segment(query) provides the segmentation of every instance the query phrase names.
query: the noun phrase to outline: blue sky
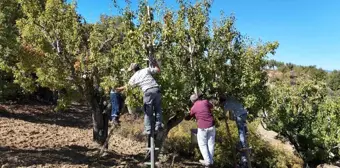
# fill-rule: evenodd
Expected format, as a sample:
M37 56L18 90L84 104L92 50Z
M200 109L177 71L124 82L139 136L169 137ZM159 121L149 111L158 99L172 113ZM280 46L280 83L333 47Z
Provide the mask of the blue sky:
M340 0L329 0L325 1L317 0L214 0L211 12L211 18L218 19L222 10L227 15L234 13L237 20L236 25L237 29L242 33L254 39L260 39L263 41L277 41L281 44L275 56L270 57L280 61L289 62L301 65L312 65L329 70L340 69ZM89 22L94 22L98 21L100 14L116 14L116 11L111 0L78 0L78 12ZM176 7L176 0L165 0L168 7ZM124 4L124 0L117 0L120 4ZM137 0L130 0L133 2L137 2Z

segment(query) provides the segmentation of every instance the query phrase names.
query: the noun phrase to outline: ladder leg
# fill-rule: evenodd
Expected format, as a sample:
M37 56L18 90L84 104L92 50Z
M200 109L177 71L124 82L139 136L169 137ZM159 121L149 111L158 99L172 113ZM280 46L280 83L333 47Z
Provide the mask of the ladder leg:
M151 155L150 160L151 158L151 168L154 168L155 166L155 144L154 137L155 123L153 120L151 123L151 132L150 141Z
M148 137L148 146L147 150L149 151L150 155L150 162L147 162L144 164L149 165L150 165L151 168L155 168L156 160L155 162L156 158L155 151L160 149L155 147L156 134L155 131L155 115L154 112L152 117L150 117L150 122L151 126L150 135Z

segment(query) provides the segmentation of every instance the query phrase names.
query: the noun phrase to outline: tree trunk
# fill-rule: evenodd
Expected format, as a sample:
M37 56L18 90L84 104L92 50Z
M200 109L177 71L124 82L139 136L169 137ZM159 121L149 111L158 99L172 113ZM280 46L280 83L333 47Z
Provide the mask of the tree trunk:
M108 109L105 107L104 102L105 99L103 93L99 87L95 87L92 80L90 79L86 79L86 95L87 101L92 110L93 130L93 140L101 145L103 145L108 135L108 122L109 118L108 113ZM107 149L107 144L106 147Z
M157 134L156 141L156 148L157 146L160 150L156 152L156 157L158 157L159 153L163 151L163 145L168 135L169 131L183 121L185 114L184 116L184 112L178 112L177 114L169 119L166 125L164 130Z
M108 135L108 115L104 114L101 113L103 112L97 111L92 110L93 129L93 140L101 145L103 145L104 144L106 139ZM106 147L104 148L107 148L107 144Z

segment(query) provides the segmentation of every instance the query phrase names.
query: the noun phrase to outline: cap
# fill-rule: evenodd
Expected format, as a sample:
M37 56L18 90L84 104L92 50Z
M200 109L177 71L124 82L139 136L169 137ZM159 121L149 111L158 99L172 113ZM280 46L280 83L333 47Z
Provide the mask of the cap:
M197 101L198 97L198 95L196 94L192 94L190 97L191 102L193 102Z
M190 100L193 102L197 101L198 99L202 97L202 93L200 92L196 93L198 94L195 93L190 96Z
M129 72L135 69L139 66L137 63L131 63L128 69Z

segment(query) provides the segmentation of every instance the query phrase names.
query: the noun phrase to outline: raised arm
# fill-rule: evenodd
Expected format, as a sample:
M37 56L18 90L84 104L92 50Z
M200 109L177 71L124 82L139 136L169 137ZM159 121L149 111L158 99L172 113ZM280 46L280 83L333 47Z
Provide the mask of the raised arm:
M161 71L160 67L157 61L155 59L154 64L154 65L157 71L157 73L160 73Z
M148 69L149 73L153 74L158 73L162 72L161 71L160 67L157 61L156 60L154 61L153 62L154 67L151 67L151 65Z
M135 75L133 75L128 82L128 85L132 87L135 87L136 85L135 79ZM122 86L115 89L118 93L119 92L126 90L127 86L127 85L123 86Z
M189 112L185 115L185 120L191 120L195 115L194 110L193 112L193 107L192 107Z
M118 93L119 92L124 91L126 88L126 86L122 86L115 89Z

